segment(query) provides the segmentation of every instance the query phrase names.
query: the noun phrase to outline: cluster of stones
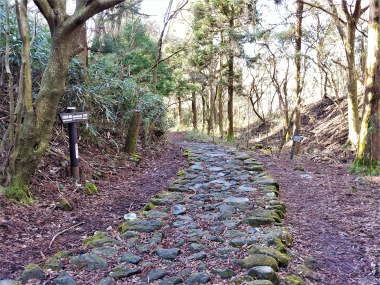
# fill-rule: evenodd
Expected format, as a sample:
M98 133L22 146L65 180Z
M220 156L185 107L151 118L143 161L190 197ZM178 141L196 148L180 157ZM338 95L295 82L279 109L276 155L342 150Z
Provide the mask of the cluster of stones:
M75 254L68 252L60 252L46 260L44 264L27 266L18 281L24 283L31 279L44 280L49 279L52 284L62 285L85 284L161 284L235 284L264 285L279 284L278 271L287 266L289 259L286 253L286 245L291 242L291 237L281 223L286 208L278 198L278 184L265 173L262 165L252 158L252 154L220 146L194 143L187 143L185 153L188 157L190 165L186 171L179 172L179 176L166 191L153 197L143 210L136 214L125 215L126 220L120 226L119 235L112 235L106 232L97 232L84 240L84 247ZM93 280L91 276L94 271L103 276L101 280ZM2 280L1 285L17 284L16 281Z

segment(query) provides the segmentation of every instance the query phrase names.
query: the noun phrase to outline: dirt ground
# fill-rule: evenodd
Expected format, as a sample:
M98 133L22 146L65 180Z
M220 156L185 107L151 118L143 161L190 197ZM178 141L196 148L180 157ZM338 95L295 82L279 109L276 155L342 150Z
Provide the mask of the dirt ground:
M366 179L350 174L347 170L348 165L337 164L317 163L304 156L298 157L292 161L285 155L279 157L261 154L257 157L266 164L267 170L281 185L281 199L286 203L288 212L285 222L296 237L291 251L295 257L290 266L290 271L297 273L303 272L302 264L306 263L314 269L309 273L304 273L309 284L332 284L337 285L352 284L363 285L380 284L380 176ZM295 170L296 166L302 170Z
M33 197L37 202L27 207L11 203L0 196L0 280L17 276L27 263L36 263L59 250L77 248L84 236L90 235L96 230L104 230L110 226L116 229L122 220L124 214L139 209L155 194L161 191L167 186L178 170L186 165L180 148L175 142L182 139L182 135L171 135L167 140L155 144L153 148L138 151L143 158L138 165L128 160L127 156L112 152L103 153L101 149L91 146L81 146L82 165L87 177L96 176L97 180L90 180L98 186L99 193L91 196L84 194L83 187L76 187L64 173L65 169L61 166L62 160L53 153L49 153L35 176L31 190ZM61 197L67 199L75 208L71 211L61 211L57 206ZM56 233L79 223L83 224L58 236L49 249L49 244ZM52 142L62 151L66 151L65 146Z

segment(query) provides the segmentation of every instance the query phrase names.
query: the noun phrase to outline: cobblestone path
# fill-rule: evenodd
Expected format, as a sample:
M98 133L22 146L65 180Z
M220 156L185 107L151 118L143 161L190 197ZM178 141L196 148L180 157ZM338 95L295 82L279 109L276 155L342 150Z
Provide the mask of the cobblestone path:
M188 156L190 167L178 172L178 177L166 191L154 196L141 212L128 214L118 230L111 229L107 232L97 232L83 240L83 247L71 252L60 252L49 258L42 264L27 265L19 280L24 284L32 279L41 280L31 284L103 284L234 284L267 285L280 283L279 271L283 271L287 264L286 246L292 239L281 223L286 208L278 199L278 184L265 173L261 163L252 158L252 154L221 146L197 143L186 143L184 154ZM17 284L13 281L0 281L0 284Z

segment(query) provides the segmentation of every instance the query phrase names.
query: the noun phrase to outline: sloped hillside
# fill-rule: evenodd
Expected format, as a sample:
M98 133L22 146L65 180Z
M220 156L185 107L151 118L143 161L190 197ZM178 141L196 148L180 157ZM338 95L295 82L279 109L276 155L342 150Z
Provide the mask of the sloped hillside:
M306 106L303 111L302 120L302 127L301 134L304 138L301 152L313 160L322 161L333 161L345 163L353 159L353 153L350 148L346 146L346 142L348 133L347 124L347 104L344 98L333 100L326 98L315 103ZM281 143L282 134L281 129L281 121L279 118L269 119L266 124L251 125L248 129L242 130L240 138L239 138L241 146L252 148L266 148L272 152L277 152ZM288 153L292 142L288 142L283 149L281 153Z

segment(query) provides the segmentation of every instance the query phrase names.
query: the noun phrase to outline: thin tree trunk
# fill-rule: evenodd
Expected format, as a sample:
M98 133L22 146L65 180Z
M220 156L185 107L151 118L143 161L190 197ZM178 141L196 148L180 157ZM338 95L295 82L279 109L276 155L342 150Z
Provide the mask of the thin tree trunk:
M183 112L182 103L182 99L179 95L177 98L178 102L178 115L179 120L178 122L180 127L183 123Z
M356 164L363 165L368 167L377 166L380 161L380 9L378 0L370 0L370 17L368 27L368 50L366 70L367 75L365 93L367 103L364 109L364 113L361 126L360 138L356 155L355 162Z
M197 122L198 121L197 116L197 108L196 93L194 90L192 93L192 119L193 129L196 130L198 129Z
M227 141L233 141L234 139L234 123L233 106L234 84L234 64L233 43L232 37L230 34L229 38L228 57L228 89L227 87L228 95L228 119L229 123L228 128ZM229 21L229 28L232 30L234 27L234 20L232 17Z
M223 138L224 136L223 122L224 118L224 104L223 87L221 83L219 83L218 86L219 91L218 92L218 122L220 137Z
M297 0L296 23L296 32L295 39L296 37L295 55L296 77L296 96L297 100L296 102L294 122L294 127L293 136L298 136L300 132L301 128L301 110L302 100L301 93L302 89L301 82L301 63L302 33L302 28L303 8L303 4L302 0ZM291 152L291 160L293 156L298 154L300 150L300 142L293 141Z

